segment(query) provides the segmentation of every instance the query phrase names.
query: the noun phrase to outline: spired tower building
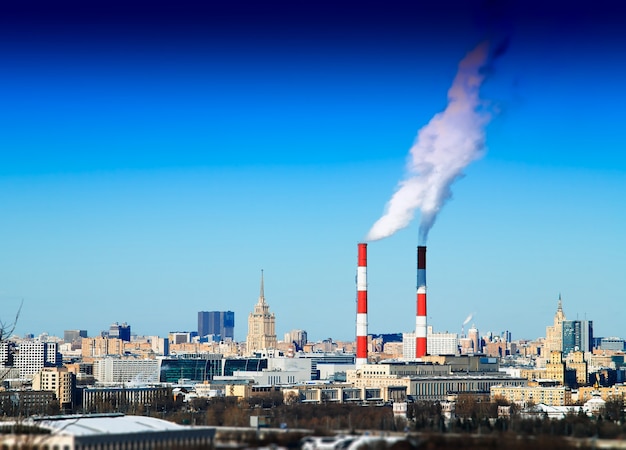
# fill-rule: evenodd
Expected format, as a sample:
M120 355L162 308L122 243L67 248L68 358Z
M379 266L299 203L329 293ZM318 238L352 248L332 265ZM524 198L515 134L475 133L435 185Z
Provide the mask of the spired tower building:
M263 271L261 271L261 276L260 295L257 303L254 308L254 311L249 314L248 325L248 332L246 341L247 347L247 353L251 354L255 351L267 349L276 348L277 344L277 340L275 330L275 315L269 311L269 305L266 303L264 293L264 284Z
M554 317L554 325L546 327L546 332L545 353L549 358L550 352L555 351L561 352L563 349L563 323L566 319L565 315L562 308L562 301L560 293L559 295L558 304L556 313Z

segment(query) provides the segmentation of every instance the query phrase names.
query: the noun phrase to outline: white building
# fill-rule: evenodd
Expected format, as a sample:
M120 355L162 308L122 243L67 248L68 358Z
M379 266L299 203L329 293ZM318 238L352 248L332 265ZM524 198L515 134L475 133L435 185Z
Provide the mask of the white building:
M454 355L458 354L459 341L459 337L457 333L440 332L434 333L431 325L429 326L427 336L427 355Z
M403 360L412 360L416 359L416 335L413 331L409 333L403 333Z
M158 360L154 359L124 358L109 357L95 360L93 368L96 381L105 384L133 384L138 385L159 382L159 370L160 365Z
M312 360L305 358L296 358L272 357L267 359L268 363L267 369L256 371L234 371L232 377L228 376L217 376L213 378L216 380L243 379L253 380L255 384L262 385L269 385L273 386L305 382L311 380Z
M58 350L58 343L54 342L22 341L19 345L14 360L14 367L18 369L20 374L20 378L32 379L34 375L38 373L45 367L55 367L61 364L61 356Z
M427 355L458 355L459 339L458 334L454 333L441 332L437 333L433 332L432 326L428 326L427 331ZM412 360L416 359L416 334L412 332L410 333L403 333L403 360Z

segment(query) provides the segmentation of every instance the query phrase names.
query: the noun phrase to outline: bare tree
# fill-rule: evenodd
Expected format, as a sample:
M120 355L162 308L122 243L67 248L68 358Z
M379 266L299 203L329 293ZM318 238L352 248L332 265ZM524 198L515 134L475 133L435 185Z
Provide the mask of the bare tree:
M5 319L0 319L0 343L8 339L13 333L16 327L22 307L24 301L22 301L15 315L14 319L10 322L3 320Z

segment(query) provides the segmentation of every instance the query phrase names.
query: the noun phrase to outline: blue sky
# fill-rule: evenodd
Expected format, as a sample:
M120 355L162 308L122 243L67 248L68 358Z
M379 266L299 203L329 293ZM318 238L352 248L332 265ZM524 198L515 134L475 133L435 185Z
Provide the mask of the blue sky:
M308 331L310 338L354 339L356 310L356 245L382 213L400 178L417 131L446 106L446 95L460 59L483 39L511 38L508 50L496 63L480 93L496 113L486 129L487 154L468 167L430 233L428 244L428 322L438 331L458 331L470 312L480 332L511 330L515 339L544 336L562 293L566 317L593 319L596 336L626 336L624 331L626 146L624 37L611 1L592 6L542 7L532 2L467 2L417 9L399 3L249 2L126 5L96 2L35 9L5 4L0 14L0 301L5 322L24 301L16 332L62 334L64 329L85 329L95 335L115 321L130 323L134 333L164 335L173 330L195 330L199 310L234 310L236 339L245 339L248 315L257 299L261 268L265 271L266 298L276 316L277 336L297 327ZM369 246L369 331L375 333L411 331L415 321L417 218L411 226Z

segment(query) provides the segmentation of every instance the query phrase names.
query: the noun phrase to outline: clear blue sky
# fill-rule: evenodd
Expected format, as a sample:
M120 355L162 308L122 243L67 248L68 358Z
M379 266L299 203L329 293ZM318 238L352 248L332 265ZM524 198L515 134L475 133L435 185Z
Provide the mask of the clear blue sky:
M261 268L265 271L265 295L276 318L277 337L294 328L307 329L310 338L354 339L356 310L356 246L379 216L403 174L406 158L418 130L446 106L446 95L460 59L483 39L510 37L509 49L494 66L480 94L498 112L486 128L487 154L468 167L430 233L428 244L428 322L438 331L458 331L470 312L480 333L511 330L514 339L544 336L561 292L566 317L593 319L596 336L625 336L626 268L626 83L626 41L615 2L595 2L593 6L541 7L535 2L449 2L437 8L415 9L398 2L232 2L135 3L60 3L40 8L5 4L0 7L0 320L9 321L23 300L17 332L61 334L66 329L87 329L92 336L115 322L127 321L135 333L166 335L169 331L197 329L197 310L234 310L236 339L245 339L248 315L258 298ZM418 217L410 227L369 246L369 331L376 334L414 330Z

